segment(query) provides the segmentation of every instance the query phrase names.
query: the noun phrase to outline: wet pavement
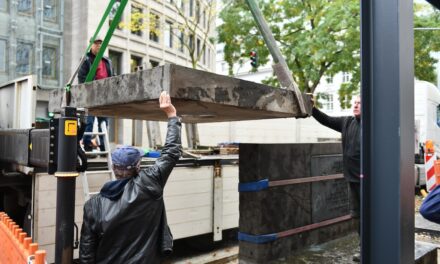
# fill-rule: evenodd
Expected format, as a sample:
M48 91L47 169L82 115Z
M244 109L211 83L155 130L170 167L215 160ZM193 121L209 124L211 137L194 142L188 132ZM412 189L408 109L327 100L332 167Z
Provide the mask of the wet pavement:
M273 263L282 264L310 264L314 263L327 264L332 264L336 263L340 264L351 263L355 263L352 258L355 253L359 253L359 237L357 233L352 233L344 237L340 238L318 245L313 245L309 247L299 251L295 253L289 257L278 261Z

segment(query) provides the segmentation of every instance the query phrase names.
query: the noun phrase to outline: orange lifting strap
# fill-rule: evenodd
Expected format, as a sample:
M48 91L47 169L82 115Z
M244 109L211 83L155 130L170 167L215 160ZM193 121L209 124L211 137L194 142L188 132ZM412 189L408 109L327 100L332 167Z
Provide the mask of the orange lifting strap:
M8 217L6 213L0 211L0 264L21 263L46 264L46 254L45 250L38 250L38 243L32 243L32 238L27 236L27 235L12 219Z

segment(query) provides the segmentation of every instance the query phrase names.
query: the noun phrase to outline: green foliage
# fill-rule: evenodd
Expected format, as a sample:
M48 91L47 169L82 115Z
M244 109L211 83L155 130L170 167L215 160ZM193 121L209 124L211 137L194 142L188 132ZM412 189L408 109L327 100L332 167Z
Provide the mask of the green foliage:
M358 89L359 85L360 49L360 19L359 0L336 0L332 1L324 0L292 1L288 0L265 0L258 3L277 41L296 82L301 90L307 92L313 92L324 75L332 77L337 73L343 71L351 73L353 77L350 84L353 90ZM268 62L269 52L257 28L253 18L244 0L237 0L221 11L220 16L224 23L219 28L219 42L225 43L225 59L230 67L245 55L247 57L250 50L257 50L259 57L259 64L263 65ZM264 82L273 85L277 83L275 78L270 78Z
M296 82L301 90L305 92L313 93L323 76L333 77L338 72L348 72L351 76L350 82L342 84L339 90L340 103L343 108L351 107L350 102L353 95L359 92L360 82L360 8L358 0L309 0L305 1L277 0L262 0L258 3L276 39ZM232 75L232 66L237 63L248 63L248 55L250 50L257 50L259 55L259 64L263 65L268 62L269 53L257 28L251 13L244 0L232 1L226 8L221 11L220 18L225 22L218 27L219 35L219 42L224 43L225 60L229 65L229 74ZM436 59L432 57L432 52L440 50L440 30L415 30L414 37L415 78L432 82L436 81L435 67ZM440 28L440 16L438 11L433 10L430 6L415 4L414 27ZM279 86L276 77L270 77L262 82L275 86Z
M417 79L436 83L437 78L435 64L438 60L432 57L432 52L440 51L440 12L427 5L415 4L414 8L415 12L414 21L414 67L415 65L414 74Z

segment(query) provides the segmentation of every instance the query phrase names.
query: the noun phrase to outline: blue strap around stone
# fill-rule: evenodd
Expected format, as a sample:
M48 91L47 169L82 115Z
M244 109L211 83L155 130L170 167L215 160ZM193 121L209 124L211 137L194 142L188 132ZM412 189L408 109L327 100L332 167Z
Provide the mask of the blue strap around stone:
M256 235L252 235L240 232L238 232L238 239L239 241L243 241L255 244L262 244L271 242L276 240L277 239L277 235L276 233L274 234Z
M259 181L253 182L243 183L239 183L239 192L253 192L263 190L268 188L269 186L269 181L268 179L264 179Z

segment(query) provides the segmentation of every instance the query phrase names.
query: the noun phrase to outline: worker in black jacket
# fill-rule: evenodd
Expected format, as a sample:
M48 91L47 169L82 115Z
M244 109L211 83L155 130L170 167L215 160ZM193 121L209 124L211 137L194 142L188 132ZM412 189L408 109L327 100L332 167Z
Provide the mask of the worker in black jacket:
M81 65L78 72L78 84L84 83L89 72L94 62L96 56L101 49L101 45L103 41L101 37L98 36L94 41L89 52L87 53L84 61ZM110 59L104 56L103 56L99 63L94 76L92 80L98 80L108 78L114 76L113 72L112 63ZM85 132L92 132L94 124L96 117L98 124L98 131L102 133L101 125L104 124L107 129L108 123L107 117L103 117L88 115L86 121ZM83 138L84 151L90 152L93 150L92 137L91 135L84 135ZM100 142L99 147L101 151L105 151L104 138L103 135L99 136ZM96 95L99 96L105 96L103 95Z
M353 116L349 116L331 117L322 112L315 107L312 110L312 116L321 124L341 133L342 138L343 158L343 169L344 177L348 183L350 188L351 216L356 219L360 217L360 139L361 125L360 121L361 115L361 97L356 97L353 107ZM353 260L357 261L361 260L358 254L353 257ZM359 228L357 233L360 233Z
M164 91L160 97L160 108L168 115L168 127L165 145L159 158L153 166L140 170L140 161L142 153L134 147L122 147L115 150L112 155L113 167L117 180L106 183L98 194L85 202L79 254L81 263L160 263L161 256L171 253L173 244L173 239L167 223L163 197L163 189L172 170L181 155L181 124L179 119L176 115L176 110L172 104L169 96Z

